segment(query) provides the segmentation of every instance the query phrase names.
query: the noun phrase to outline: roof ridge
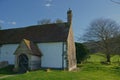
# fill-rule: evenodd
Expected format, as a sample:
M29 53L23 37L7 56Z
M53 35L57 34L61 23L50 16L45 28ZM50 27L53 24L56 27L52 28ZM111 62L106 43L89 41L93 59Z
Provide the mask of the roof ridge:
M9 30L10 30L23 29L28 28L36 26L45 26L49 25L62 24L67 24L67 22L62 22L64 23L56 23L44 24L40 24L32 25L24 27L13 28L5 29L1 29L0 31Z

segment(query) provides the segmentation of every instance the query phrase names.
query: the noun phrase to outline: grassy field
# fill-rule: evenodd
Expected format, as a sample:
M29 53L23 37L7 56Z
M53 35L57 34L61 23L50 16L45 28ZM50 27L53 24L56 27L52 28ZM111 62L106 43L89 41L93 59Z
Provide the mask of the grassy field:
M79 64L78 67L79 69L77 71L73 71L69 72L70 71L54 70L50 70L50 72L46 72L45 70L32 71L24 74L21 74L5 78L1 79L2 80L120 80L120 67L118 63L113 63L109 65L103 64L102 65L99 61L103 60L104 58L100 56L96 55L90 55L92 56L89 60L89 61L84 64ZM115 60L116 58L116 57L112 60L117 61Z
M96 63L97 62L106 61L105 55L103 54L98 53L90 55L90 58L86 60L89 62L93 62ZM120 62L120 56L118 55L112 55L111 58L111 62Z

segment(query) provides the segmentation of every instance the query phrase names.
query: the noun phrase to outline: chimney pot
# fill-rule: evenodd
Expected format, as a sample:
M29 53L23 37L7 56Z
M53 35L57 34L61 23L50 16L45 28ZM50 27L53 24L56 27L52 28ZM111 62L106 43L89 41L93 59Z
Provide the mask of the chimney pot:
M72 24L72 11L69 7L69 10L67 12L67 22L70 24Z

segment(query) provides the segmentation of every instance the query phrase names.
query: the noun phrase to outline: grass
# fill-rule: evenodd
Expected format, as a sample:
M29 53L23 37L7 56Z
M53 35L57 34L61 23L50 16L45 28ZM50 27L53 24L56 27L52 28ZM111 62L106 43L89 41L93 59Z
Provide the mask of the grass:
M86 60L89 62L97 62L106 61L105 55L100 53L98 53L90 55L90 58ZM111 62L120 62L120 56L118 55L112 55L111 60Z
M22 79L27 80L102 80L100 79L107 80L120 80L120 75L119 77L120 71L120 67L111 65L103 65L99 63L87 63L82 65L78 65L80 68L80 70L76 71L68 72L68 71L52 70L49 72L47 72L43 70L34 71L27 73L14 76L2 79L0 80L24 80Z
M86 60L89 62L98 62L105 61L105 58L103 54L98 53L90 55L90 58Z
M5 78L1 79L2 80L120 80L120 66L118 64L114 63L113 63L109 65L104 65L99 62L102 58L103 59L99 54L99 56L95 55L92 55L91 59L88 60L90 61L84 64L80 64L78 65L79 69L77 71L73 71L69 72L70 71L55 70L51 70L48 72L47 72L44 70L32 71L24 74L20 74L18 75ZM95 63L92 58L94 58L94 60L96 59ZM112 59L115 60L116 56L115 58Z
M114 62L120 62L120 56L118 55L114 55L113 57L112 55L111 61Z

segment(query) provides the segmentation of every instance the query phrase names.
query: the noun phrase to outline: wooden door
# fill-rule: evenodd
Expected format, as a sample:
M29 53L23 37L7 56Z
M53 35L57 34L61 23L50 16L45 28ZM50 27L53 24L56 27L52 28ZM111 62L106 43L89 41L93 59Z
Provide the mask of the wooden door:
M19 57L19 73L25 73L28 69L28 58L25 54L21 54Z

